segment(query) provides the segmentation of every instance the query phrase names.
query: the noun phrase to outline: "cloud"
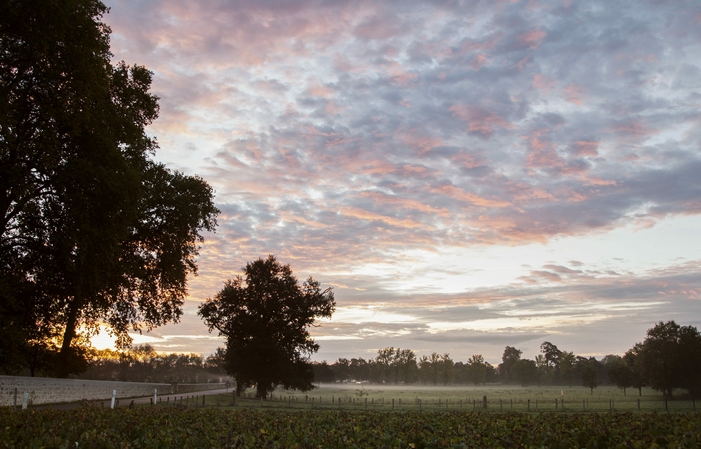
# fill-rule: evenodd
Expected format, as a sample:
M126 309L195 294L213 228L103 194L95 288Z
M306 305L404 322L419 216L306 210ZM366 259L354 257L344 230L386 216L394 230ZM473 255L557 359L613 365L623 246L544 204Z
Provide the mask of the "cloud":
M293 267L338 284L337 292L347 306L380 302L429 305L424 296L438 278L457 284L476 272L459 266L450 274L426 263L420 271L410 268L428 254L463 253L478 259L483 251L513 251L532 244L554 247L567 239L582 239L596 254L599 236L625 229L658 229L675 219L701 214L699 103L699 9L691 2L645 2L635 8L619 2L386 2L362 3L343 0L192 2L187 0L138 2L112 0L106 20L113 30L112 47L116 59L141 64L154 71L153 92L160 97L161 116L150 129L162 146L156 157L171 167L202 176L215 188L217 205L222 211L218 233L208 236L200 257L200 276L191 282L193 303L213 294L225 278L253 258L272 253L292 262ZM700 290L687 275L665 273L667 287L617 264L593 270L582 255L563 255L558 262L536 263L523 256L531 268L503 278L500 288L484 291L466 289L462 296L435 295L435 303L512 301L521 294L543 303L561 297L585 301L597 298L690 301ZM401 337L403 346L431 338L426 329L380 328L377 323L339 333L361 340L330 340L344 349L363 350L363 338L378 337L377 344ZM618 248L625 259L635 260L633 247L647 247L648 242ZM691 260L699 258L689 243L678 250ZM619 311L602 314L592 327L621 315ZM353 277L376 269L367 284ZM643 317L631 329L641 331Z

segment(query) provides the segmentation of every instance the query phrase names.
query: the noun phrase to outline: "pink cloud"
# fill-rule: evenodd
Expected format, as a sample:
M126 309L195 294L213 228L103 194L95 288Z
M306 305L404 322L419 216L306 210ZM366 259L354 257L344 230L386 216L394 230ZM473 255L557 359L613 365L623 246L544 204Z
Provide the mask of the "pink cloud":
M469 64L471 69L477 71L479 70L487 63L488 59L485 55L481 54L477 54L472 58L471 59Z
M431 226L427 226L421 223L408 219L400 219L383 215L365 210L357 207L343 207L338 211L343 215L357 219L372 221L380 221L392 226L403 228L408 228L412 229L417 228L431 228Z
M530 49L536 49L540 44L542 40L547 34L545 31L535 29L521 34L517 36L517 41L521 47L527 47Z
M555 88L557 84L557 80L546 76L541 74L537 74L533 76L532 86L546 94L550 91Z
M583 87L575 84L571 84L563 90L566 94L566 100L577 105L581 105L582 103L581 97L586 89Z
M570 146L570 151L573 155L578 156L597 156L598 154L599 141L580 140L573 142Z
M494 208L503 208L511 206L510 202L499 200L494 200L488 199L474 193L466 191L450 184L445 184L443 185L430 187L430 192L441 194L457 200L470 203L476 206Z
M488 138L493 135L495 126L507 129L514 129L515 125L497 114L480 106L474 105L452 105L449 109L453 114L468 124L468 131L482 136Z
M413 210L420 212L447 217L451 215L450 211L445 208L440 208L432 206L411 198L405 198L393 195L389 195L378 192L369 192L365 191L360 194L361 197L370 199L382 205L392 206L397 207L402 209Z

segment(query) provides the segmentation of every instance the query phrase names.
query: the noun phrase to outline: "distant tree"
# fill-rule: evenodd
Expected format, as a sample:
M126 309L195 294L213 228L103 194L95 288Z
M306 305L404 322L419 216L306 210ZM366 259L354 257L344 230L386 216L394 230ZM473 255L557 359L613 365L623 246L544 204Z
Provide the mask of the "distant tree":
M539 386L542 384L551 384L553 380L554 369L549 364L543 354L537 354L534 361L536 365L537 369L537 382Z
M638 389L639 396L642 396L642 387L647 386L647 381L642 373L641 360L640 354L642 350L642 343L636 343L633 348L626 352L622 359L627 369L630 370L631 380L631 387Z
M415 353L409 349L400 349L398 348L395 353L395 357L393 362L393 366L395 371L395 383L399 383L400 379L406 384L412 384L416 381L418 374L418 368Z
M582 381L582 385L586 387L590 388L590 394L593 395L593 389L598 386L598 377L599 379L598 368L599 362L593 357L588 359L580 358L580 374Z
M485 383L487 379L487 366L482 355L473 355L467 362L467 380L472 383L476 385Z
M514 364L511 371L513 378L523 386L527 386L537 381L538 371L535 361L528 359L519 359Z
M622 357L618 356L616 358L607 356L608 358L605 364L609 380L615 384L622 389L626 397L626 389L633 386L633 372L627 365Z
M372 371L373 367L370 362L361 357L359 358L351 358L349 365L349 369L350 379L361 381L371 380L372 376Z
M560 364L560 360L562 355L562 351L557 348L557 346L545 340L540 346L541 352L545 358L547 365L553 368L553 378L559 377Z
M211 354L206 358L204 362L205 368L209 373L217 375L220 374L226 374L226 348L218 347L215 352Z
M237 379L237 394L241 392L239 384L255 384L257 388L257 397L264 398L278 385L305 391L312 388L313 372L308 357L319 350L319 346L310 336L308 328L314 325L317 318L329 318L336 308L332 289L321 290L319 283L311 277L301 285L293 275L289 265L283 265L271 255L266 259L259 259L246 265L243 274L227 281L224 288L213 298L209 298L199 307L198 314L204 319L210 330L216 329L227 338L227 371Z
M498 365L499 374L503 382L511 382L516 380L512 373L513 366L520 360L522 352L514 347L506 346L503 353L502 358L502 363Z
M350 375L350 361L345 358L340 358L335 362L331 366L334 372L335 379L342 381L349 380L351 376Z
M433 373L433 364L431 360L427 355L422 355L417 364L418 366L418 376L421 383L425 385L429 383L433 383L434 378ZM437 383L437 376L435 379L435 383ZM435 354L437 357L437 353L432 353Z
M444 385L452 384L455 379L455 371L454 362L448 353L444 353L440 358L439 366L440 378Z
M494 366L487 362L485 362L486 370L486 383L493 383L497 381L497 374L498 376L497 370Z
M391 368L395 355L395 348L391 347L379 349L377 355L375 359L377 374L380 382L386 382L391 381L392 376L390 372Z
M562 380L570 386L572 385L572 381L574 373L576 358L573 352L562 351L560 356L559 365L560 373Z
M322 383L331 383L335 381L335 374L332 368L325 360L321 362L313 362L312 367L314 375L314 381Z

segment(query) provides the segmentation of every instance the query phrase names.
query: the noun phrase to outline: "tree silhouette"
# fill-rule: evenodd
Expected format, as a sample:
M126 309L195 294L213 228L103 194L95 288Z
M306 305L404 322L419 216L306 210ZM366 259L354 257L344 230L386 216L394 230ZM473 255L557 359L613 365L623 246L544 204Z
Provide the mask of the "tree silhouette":
M266 259L259 259L246 265L243 274L227 281L223 289L199 307L198 313L209 327L210 333L214 328L227 337L226 364L227 371L237 379L237 395L248 385L257 385L257 397L264 398L278 385L305 391L313 388L313 371L307 357L318 351L319 346L310 336L308 328L314 325L317 318L330 318L335 309L334 295L331 287L322 291L319 283L310 277L301 286L293 275L289 265L282 265L271 255Z

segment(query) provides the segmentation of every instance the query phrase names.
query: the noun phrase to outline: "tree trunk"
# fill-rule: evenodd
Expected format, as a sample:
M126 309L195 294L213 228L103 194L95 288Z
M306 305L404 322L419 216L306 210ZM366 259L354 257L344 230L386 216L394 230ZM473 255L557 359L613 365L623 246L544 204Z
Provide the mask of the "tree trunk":
M71 303L68 318L64 332L62 344L58 359L58 365L56 368L56 376L62 378L67 378L71 370L70 368L71 364L69 360L70 358L71 344L76 334L77 318L81 303L76 295Z

